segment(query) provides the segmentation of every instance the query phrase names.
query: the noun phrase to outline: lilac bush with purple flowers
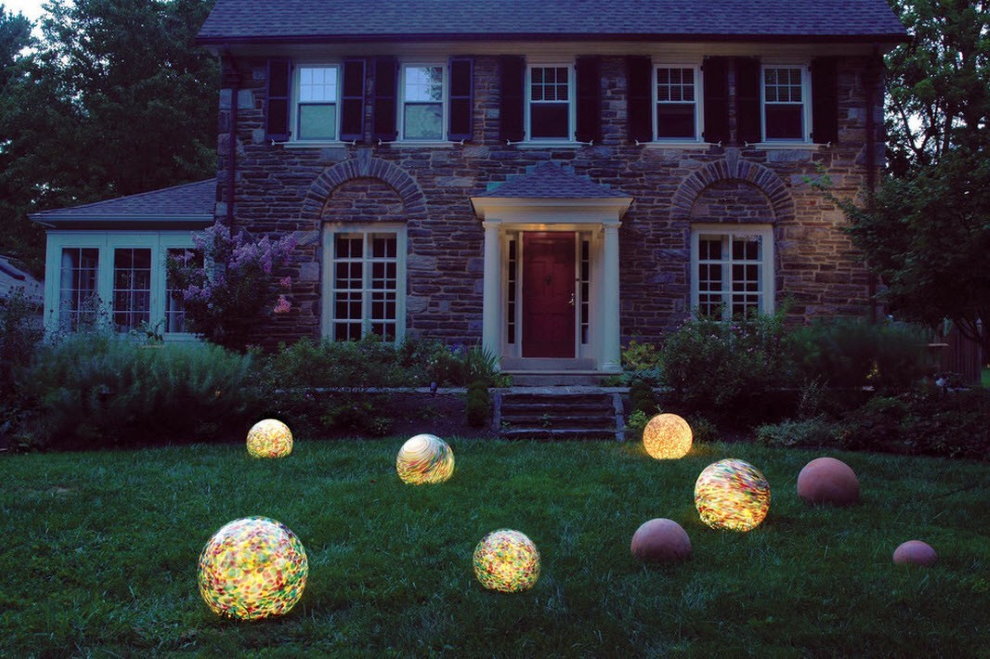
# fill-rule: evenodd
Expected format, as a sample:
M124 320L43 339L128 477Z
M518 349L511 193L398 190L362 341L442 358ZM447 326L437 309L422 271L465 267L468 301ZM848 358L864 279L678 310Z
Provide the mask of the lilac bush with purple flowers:
M256 239L243 230L235 234L226 226L218 222L194 237L197 250L203 251L205 267L201 269L174 259L168 263L169 273L183 294L186 314L194 330L212 343L241 352L246 350L251 328L269 313L287 313L291 308L291 300L277 288L287 289L292 284L289 277L276 277L277 270L287 263L296 244L294 239L288 236L273 240L267 236Z

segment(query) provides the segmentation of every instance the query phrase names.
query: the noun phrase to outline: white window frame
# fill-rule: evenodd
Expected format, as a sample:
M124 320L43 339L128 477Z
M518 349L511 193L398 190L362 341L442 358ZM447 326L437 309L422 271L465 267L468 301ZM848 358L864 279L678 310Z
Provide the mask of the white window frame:
M576 69L574 59L564 60L558 59L539 59L529 58L526 63L526 69L524 85L524 119L525 141L539 144L552 143L572 144L576 142L576 123L577 117L576 106ZM566 137L534 137L531 124L532 90L532 72L534 68L566 68L568 73L568 129Z
M651 110L652 114L654 142L663 144L686 143L701 143L704 130L703 122L704 114L704 94L701 63L696 61L667 61L654 58L651 69ZM694 77L694 98L695 114L694 118L695 132L694 137L660 137L660 119L658 109L659 102L657 90L658 80L657 70L662 69L692 69Z
M762 315L774 313L776 292L775 287L776 270L775 259L774 232L771 224L741 224L737 225L715 224L694 224L691 228L690 263L691 299L691 308L696 314L700 308L699 266L700 262L700 239L704 236L724 236L739 237L756 235L760 236L762 243L762 257L760 261L759 292L760 298L759 311ZM732 320L732 282L731 271L732 261L731 253L723 268L723 294L726 303L723 307L722 320Z
M399 128L399 140L417 144L444 142L448 140L449 110L449 71L446 63L437 61L417 61L404 62L400 63L398 115L397 124ZM408 68L425 68L434 67L440 68L442 75L442 99L439 103L441 107L441 128L440 135L437 139L427 138L410 138L406 136L405 108L406 102L406 73Z
M407 230L405 223L364 223L358 224L334 222L324 224L322 240L323 263L322 288L321 334L325 339L333 340L333 328L335 320L335 307L333 297L335 275L334 248L334 237L338 234L357 234L396 233L396 303L395 344L401 343L405 336L406 326L407 257L408 253ZM362 297L362 337L371 333L370 301L366 295ZM363 290L367 289L367 279L370 275L370 268L362 268L365 283ZM368 240L364 239L364 244L367 248Z
M343 74L343 66L341 62L325 61L307 61L293 63L291 90L291 112L290 121L291 141L303 143L336 143L341 141L340 133L341 129ZM336 86L336 98L334 102L336 110L335 125L334 129L335 137L331 138L301 138L299 132L299 116L300 108L304 103L301 99L301 76L304 68L332 68L336 70L337 81Z
M195 249L192 231L135 231L49 230L46 251L45 326L49 334L65 331L61 324L60 312L61 280L61 257L63 249L94 248L98 249L98 262L96 294L105 312L105 318L97 318L98 323L102 322L113 330L114 253L116 249L151 249L151 265L149 326L162 330L162 336L168 341L197 340L196 334L188 332L165 332L165 303L167 275L166 257L168 248Z
M808 62L776 62L772 60L761 62L759 77L760 103L760 119L761 135L764 143L781 144L806 144L811 143L812 121L811 110L812 106L810 66ZM766 73L767 69L798 69L801 73L802 115L802 136L798 138L767 138L766 113Z

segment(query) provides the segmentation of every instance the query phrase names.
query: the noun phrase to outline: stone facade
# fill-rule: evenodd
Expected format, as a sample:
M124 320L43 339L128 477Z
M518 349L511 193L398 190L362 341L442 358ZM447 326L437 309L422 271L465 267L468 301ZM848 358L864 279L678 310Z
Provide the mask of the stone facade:
M868 58L839 59L839 143L818 147L759 149L750 145L682 148L631 144L627 138L625 61L622 57L604 56L601 65L603 139L600 144L563 147L508 145L499 138L498 57L478 56L474 64L474 140L434 147L371 143L371 100L367 103L364 143L324 147L275 144L265 141L264 122L266 60L243 57L226 63L239 87L225 89L221 97L217 215L223 217L232 202L235 225L257 233L295 233L300 244L288 273L293 277L292 312L273 317L269 326L258 328L258 341L267 344L320 335L321 297L321 227L324 222L405 222L408 228L407 334L440 338L451 343L477 344L482 329L484 232L470 198L547 160L635 199L620 227L621 334L624 341L634 337L656 339L688 317L690 304L689 239L691 222L766 223L774 226L777 304L790 299L789 313L795 323L821 315L862 315L867 313L870 281L861 258L841 230L846 221L840 209L808 181L827 173L837 196L851 198L866 188L866 116L882 117L882 94L874 93L874 107L868 109ZM237 102L235 198L227 198L230 123L233 98ZM368 67L366 85L372 91L374 67Z

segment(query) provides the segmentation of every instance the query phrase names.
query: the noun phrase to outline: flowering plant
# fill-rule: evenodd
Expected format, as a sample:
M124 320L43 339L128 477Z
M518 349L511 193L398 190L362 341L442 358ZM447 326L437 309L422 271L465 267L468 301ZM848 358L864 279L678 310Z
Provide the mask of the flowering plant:
M235 234L226 226L218 222L194 237L196 249L202 252L204 267L196 267L187 259L170 259L168 266L170 276L182 294L186 315L195 331L213 343L238 351L246 350L250 330L258 320L270 312L282 314L291 310L291 303L285 295L277 292L273 272L285 264L296 244L292 237L255 239L245 231ZM279 287L287 290L291 285L291 277L283 277L276 282Z

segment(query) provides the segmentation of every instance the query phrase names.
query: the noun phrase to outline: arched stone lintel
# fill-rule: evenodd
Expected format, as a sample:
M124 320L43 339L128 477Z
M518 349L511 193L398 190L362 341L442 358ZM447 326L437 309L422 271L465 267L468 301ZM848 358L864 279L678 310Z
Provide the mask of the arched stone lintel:
M341 162L327 169L312 182L304 198L300 214L301 219L319 223L322 219L323 209L334 190L344 183L361 178L368 178L380 180L393 188L403 203L405 214L410 216L424 214L426 209L425 199L422 190L414 178L402 169L390 162L381 159L369 157L358 157Z
M672 197L671 220L688 220L693 206L700 194L709 186L720 181L739 180L746 182L756 187L766 196L776 221L794 217L794 204L785 184L776 173L762 165L727 155L726 158L707 164L684 179Z

